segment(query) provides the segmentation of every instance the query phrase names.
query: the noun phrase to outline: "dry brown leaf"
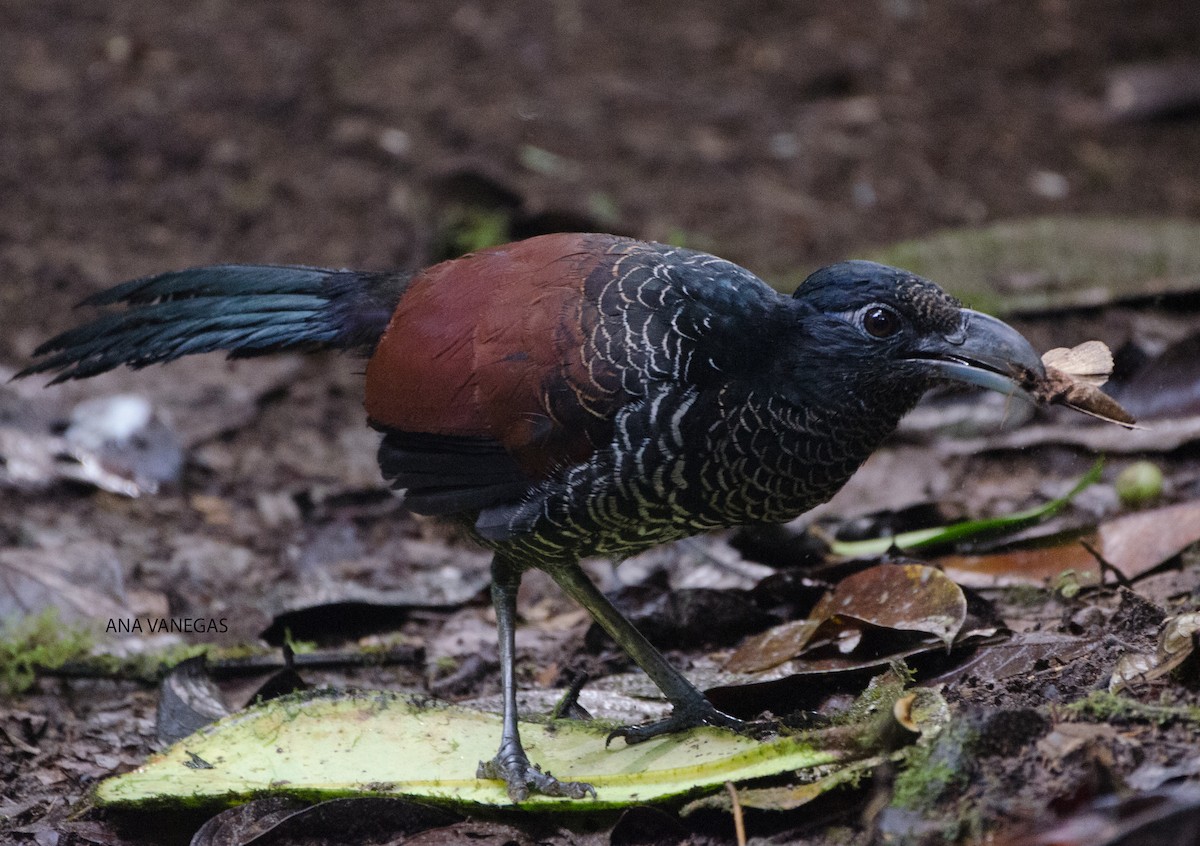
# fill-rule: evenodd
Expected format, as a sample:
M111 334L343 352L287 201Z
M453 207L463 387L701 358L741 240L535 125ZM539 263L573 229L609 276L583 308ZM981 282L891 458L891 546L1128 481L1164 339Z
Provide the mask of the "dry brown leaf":
M917 698L917 693L911 693L897 700L893 706L893 716L897 723L909 731L915 733L919 732L920 728L913 716L913 705Z
M1048 368L1053 368L1081 381L1085 381L1098 387L1106 383L1113 370L1114 360L1111 352L1106 344L1097 340L1091 340L1072 348L1061 347L1048 350L1042 357L1043 364Z
M1164 676L1182 664L1195 650L1196 636L1200 631L1200 612L1190 612L1175 616L1165 621L1159 635L1157 648L1154 654L1137 652L1124 654L1118 661L1110 680L1109 689L1113 694L1139 683L1145 683Z
M1192 544L1200 541L1200 501L1191 501L1123 516L1102 524L1098 532L1098 550L1105 560L1129 579L1134 579L1159 566Z
M1143 428L1136 425L1136 419L1116 402L1092 383L1078 380L1074 377L1052 367L1046 367L1046 377L1034 388L1034 395L1040 402L1061 404L1106 422L1110 422L1128 428Z
M1042 364L1086 382L1098 386L1103 385L1112 375L1112 351L1104 341L1086 341L1077 347L1057 347L1047 350L1042 356Z
M1095 638L1074 636L1048 632L1036 631L1015 633L1002 642L992 643L980 649L970 658L936 679L940 683L953 683L967 676L998 682L1018 676L1040 672L1055 672L1096 647Z
M54 550L13 548L0 550L0 620L39 613L50 607L57 608L60 620L67 622L100 621L134 616L125 595L121 566L114 548L101 542L81 541Z
M1126 515L1104 522L1095 531L1075 541L1057 546L1016 549L980 555L948 555L936 559L936 563L958 584L974 588L1003 587L1023 584L1043 586L1051 584L1064 572L1073 571L1076 582L1083 587L1099 584L1104 580L1100 562L1084 543L1088 544L1103 561L1127 579L1137 579L1171 559L1193 543L1200 542L1200 501L1191 501Z
M919 564L882 564L849 576L819 601L807 620L786 623L750 639L727 660L725 669L735 672L758 672L775 667L799 655L810 646L815 634L829 625L839 626L829 635L840 648L844 637L849 648L841 650L843 654L853 650L859 639L858 627L846 622L855 621L882 628L927 633L950 645L966 620L966 600L960 588L938 569Z
M1009 587L1019 585L1032 585L1043 586L1053 583L1065 571L1073 571L1079 584L1086 586L1100 584L1102 575L1096 558L1081 543L1074 542L1050 547L1021 548L979 555L948 555L937 558L936 562L950 578L960 585L973 588Z

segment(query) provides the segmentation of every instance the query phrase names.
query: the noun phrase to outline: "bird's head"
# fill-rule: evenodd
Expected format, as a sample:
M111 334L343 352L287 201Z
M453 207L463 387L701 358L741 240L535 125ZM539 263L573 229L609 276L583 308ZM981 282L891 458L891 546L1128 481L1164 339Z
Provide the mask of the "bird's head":
M862 403L881 402L907 410L926 389L946 380L965 383L1008 394L1020 391L1019 377L1028 374L1044 376L1042 361L1027 340L1005 322L967 308L936 285L907 271L867 261L848 261L824 268L809 276L795 293L804 341L791 363L797 369L818 368L837 382L823 381L827 388L838 384Z

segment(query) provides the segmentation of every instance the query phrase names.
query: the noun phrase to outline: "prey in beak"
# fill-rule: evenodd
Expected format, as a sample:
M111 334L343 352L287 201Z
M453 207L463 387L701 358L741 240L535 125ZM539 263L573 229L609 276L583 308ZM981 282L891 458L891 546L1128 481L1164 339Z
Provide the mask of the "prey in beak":
M1033 402L1029 389L1046 378L1046 371L1042 360L1027 340L1008 324L994 317L969 309L961 309L961 323L956 331L943 335L926 335L918 342L909 359L917 361L936 378L974 385L1008 395L1020 395Z
M968 309L962 309L961 329L948 335L924 337L910 360L918 361L937 378L973 385L1010 396L1017 396L1035 405L1060 404L1101 420L1130 428L1139 428L1134 417L1099 389L1112 369L1112 356L1107 347L1099 341L1087 342L1072 350L1055 349L1040 358L1025 338L1008 324L991 316Z

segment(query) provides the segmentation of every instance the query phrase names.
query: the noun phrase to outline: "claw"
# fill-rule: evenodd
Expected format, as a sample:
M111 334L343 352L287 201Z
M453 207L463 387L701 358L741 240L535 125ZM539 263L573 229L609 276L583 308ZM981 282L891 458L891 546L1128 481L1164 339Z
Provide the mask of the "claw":
M499 754L490 761L478 763L476 778L504 781L510 798L514 803L525 801L531 792L545 796L581 799L589 795L594 799L597 795L593 785L584 782L560 781L547 772L543 773L539 767L531 763L525 755Z
M616 738L624 738L628 745L638 744L659 736L678 732L705 725L717 726L736 730L745 725L742 721L716 709L706 699L699 703L690 703L686 705L676 705L670 716L662 720L641 725L621 727L610 732L606 740L606 747Z

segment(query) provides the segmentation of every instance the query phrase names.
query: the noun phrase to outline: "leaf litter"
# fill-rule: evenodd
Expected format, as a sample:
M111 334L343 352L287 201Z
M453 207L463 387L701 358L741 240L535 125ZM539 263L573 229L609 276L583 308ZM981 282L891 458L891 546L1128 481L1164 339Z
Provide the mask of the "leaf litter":
M1012 635L1008 641L997 642L997 629L980 621L965 621L960 625L950 665L965 660L961 667L940 676L922 677L928 681L939 677L968 691L984 676L1002 692L993 694L1004 702L1025 695L1018 692L1023 686L1029 686L1043 697L1042 703L1052 701L1056 687L1066 685L1063 689L1071 689L1072 678L1086 678L1102 682L1107 679L1093 674L1108 656L1110 670L1114 665L1121 651L1103 642L1101 633L1118 634L1132 643L1137 640L1133 633L1146 631L1146 625L1138 615L1133 615L1125 622L1119 621L1121 614L1107 611L1102 619L1112 624L1107 627L1082 624L1082 631L1074 622L1084 610L1095 609L1103 598L1090 593L1082 606L1075 600L1067 600L1064 593L1063 601L1077 603L1062 616L1073 621L1064 628L1076 627L1076 634L1022 631ZM823 649L823 657L812 658L804 669L797 664L795 668L809 679L817 677L833 691L837 686L832 677L844 669L878 667L899 657L907 657L914 660L922 655L945 654L946 641L932 632L908 631L902 628L891 629L877 623L886 622L880 617L874 621L849 619L850 624L841 630L831 628L831 633L822 633L808 643L816 653ZM1174 558L1189 539L1186 531L1174 533L1163 531L1172 524L1187 526L1192 521L1176 519L1189 512L1169 510L1188 503L1178 503L1157 509L1102 521L1097 533L1111 523L1117 525L1107 548L1101 543L1088 543L1098 555L1112 565L1109 573L1142 573ZM801 784L782 788L788 799L764 799L761 807L795 807L785 804L824 791ZM873 655L864 654L863 649L880 643L880 635L884 640L911 637L917 639L901 649L879 650ZM868 767L860 773L844 770L828 776L829 780L851 783L866 774ZM1118 743L1114 736L1091 732L1088 748L1100 749L1104 744ZM1064 777L1082 777L1069 754L1061 764ZM242 519L227 500L222 499L221 508L211 513L226 512L235 522ZM1092 384L1086 379L1095 375L1084 372L1072 374L1073 384ZM1079 549L1094 562L1098 557L1077 542L1063 548ZM369 544L357 553L363 568L370 557ZM755 793L742 790L738 794L746 798L747 807L753 807ZM690 563L679 566L679 572L686 575L697 568ZM1155 683L1161 692L1171 673L1165 673ZM1146 432L1116 432L1123 437L1141 438ZM289 496L287 501L300 503L300 510L308 509L303 499ZM998 654L1006 655L1005 661L988 663L989 657ZM1038 581L1040 585L1053 584L1054 580L1047 575ZM727 688L749 697L749 688ZM1056 620L1044 619L1039 625L1055 626ZM949 566L946 571L957 578L961 575ZM901 767L916 767L912 762L899 762ZM999 581L984 582L983 586L994 587ZM355 520L371 519L362 512ZM326 566L325 562L313 562L317 568ZM329 514L318 514L319 519L326 520ZM1119 741L1132 748L1128 739ZM1005 563L997 561L997 568L1003 568ZM747 579L748 571L737 578ZM547 675L546 682L552 682L554 677ZM836 579L835 589L844 579ZM368 566L379 567L377 560ZM1144 518L1139 523L1131 518ZM1066 371L1073 367L1068 361ZM1059 432L1071 430L1058 427ZM1168 500L1172 494L1168 485ZM1176 713L1168 709L1163 714ZM668 555L667 566L672 566ZM231 525L227 520L221 525ZM1117 522L1128 519L1129 523Z
M1200 540L1200 501L1179 503L1113 518L1065 543L1010 549L984 554L952 554L939 557L935 561L960 584L977 588L1022 585L1050 586L1065 573L1071 573L1081 586L1090 586L1138 579L1167 563Z
M937 569L919 564L882 564L847 577L820 601L806 620L784 624L746 641L724 664L731 672L752 673L770 669L798 657L816 646L832 646L843 654L852 653L861 641L864 626L930 635L947 646L954 641L967 617L967 603L961 589Z
M1189 612L1169 618L1163 625L1158 638L1157 647L1153 653L1143 652L1132 652L1121 656L1114 669L1107 689L1112 693L1119 693L1123 690L1145 685L1170 673L1185 663L1195 652L1197 636L1200 632L1200 612Z

